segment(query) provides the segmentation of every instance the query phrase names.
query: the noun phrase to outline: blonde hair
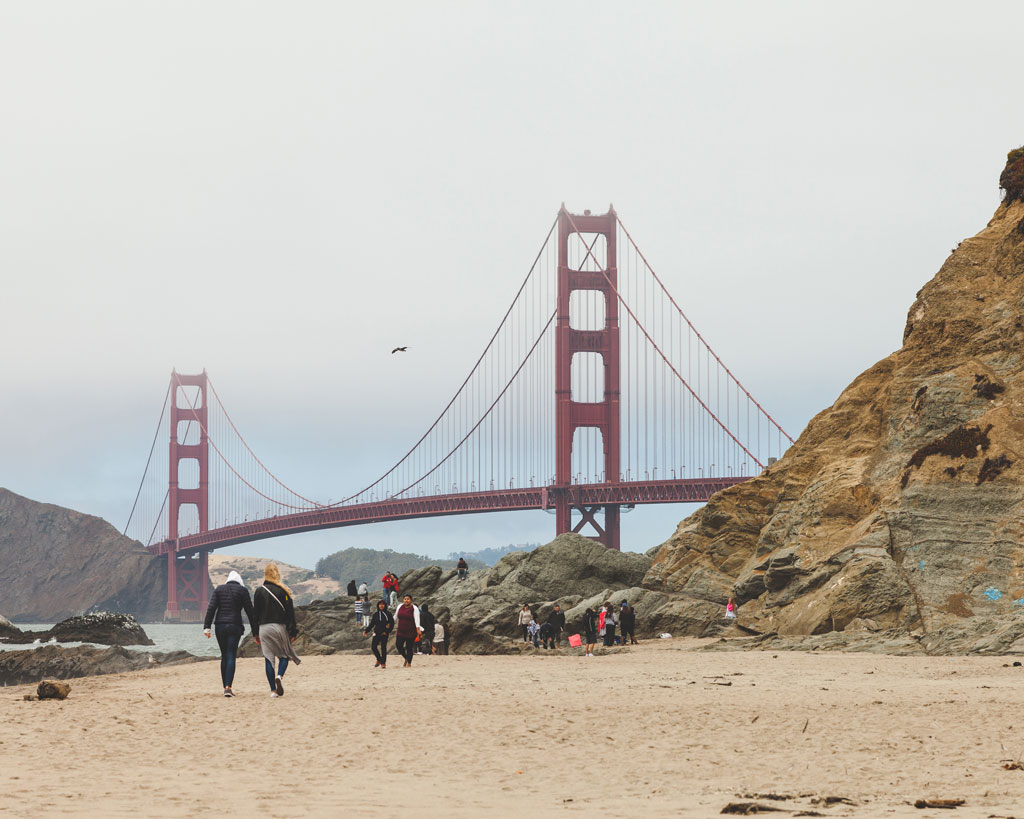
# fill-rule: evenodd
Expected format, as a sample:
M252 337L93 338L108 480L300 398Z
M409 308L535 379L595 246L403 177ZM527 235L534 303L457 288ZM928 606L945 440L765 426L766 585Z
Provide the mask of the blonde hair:
M292 593L290 589L283 581L278 566L273 562L269 562L265 568L265 582L271 582L280 587L290 596Z

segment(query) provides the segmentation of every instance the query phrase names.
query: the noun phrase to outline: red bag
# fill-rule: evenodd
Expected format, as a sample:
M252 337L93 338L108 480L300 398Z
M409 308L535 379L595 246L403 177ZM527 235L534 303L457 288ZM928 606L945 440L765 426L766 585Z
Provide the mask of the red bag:
M571 647L582 647L582 639L579 634L571 634L568 638L568 642Z

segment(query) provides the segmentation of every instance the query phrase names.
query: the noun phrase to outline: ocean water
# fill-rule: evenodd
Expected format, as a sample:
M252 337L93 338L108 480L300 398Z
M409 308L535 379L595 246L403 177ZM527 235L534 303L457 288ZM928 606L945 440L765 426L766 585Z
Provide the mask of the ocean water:
M219 650L215 635L208 639L203 636L202 624L159 624L142 624L143 629L154 642L155 646L125 646L130 650L149 652L153 651L165 652L184 650L198 656L219 656ZM16 627L24 631L45 631L55 624L37 624L15 623ZM39 643L24 644L0 643L0 651L29 649L39 647ZM77 642L58 643L65 648L84 644Z

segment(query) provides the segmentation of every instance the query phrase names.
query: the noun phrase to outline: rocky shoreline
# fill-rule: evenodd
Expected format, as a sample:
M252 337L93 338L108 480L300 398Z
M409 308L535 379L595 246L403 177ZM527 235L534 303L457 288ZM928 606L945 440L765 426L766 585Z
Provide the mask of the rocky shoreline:
M196 656L184 651L164 653L131 651L121 646L113 646L104 649L87 646L79 646L70 648L54 645L47 645L34 649L11 651L0 651L0 685L15 685L35 683L45 679L64 679L122 673L168 665L176 665L214 659Z

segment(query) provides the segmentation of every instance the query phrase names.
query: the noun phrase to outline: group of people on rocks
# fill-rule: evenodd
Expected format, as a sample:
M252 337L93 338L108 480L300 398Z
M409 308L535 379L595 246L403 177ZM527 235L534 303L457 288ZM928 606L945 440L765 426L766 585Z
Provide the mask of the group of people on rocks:
M621 644L638 644L635 635L636 618L635 609L622 600L617 612L612 602L606 602L597 610L588 607L583 616L582 625L585 656L594 656L593 651L600 636L606 648L616 645L616 626L621 630ZM560 647L562 634L565 629L566 619L560 605L556 604L545 622L541 624L529 604L524 604L518 613L518 625L522 632L523 641L547 649Z
M220 665L224 697L234 697L233 688L239 642L244 634L243 611L247 617L255 644L260 645L265 661L265 670L272 698L284 696L283 678L290 662L301 663L292 645L299 634L291 591L283 581L276 563L268 563L265 568L263 584L258 587L252 597L237 571L230 572L226 582L215 589L211 597L204 621L204 635L211 638L211 626L215 633L221 653Z

